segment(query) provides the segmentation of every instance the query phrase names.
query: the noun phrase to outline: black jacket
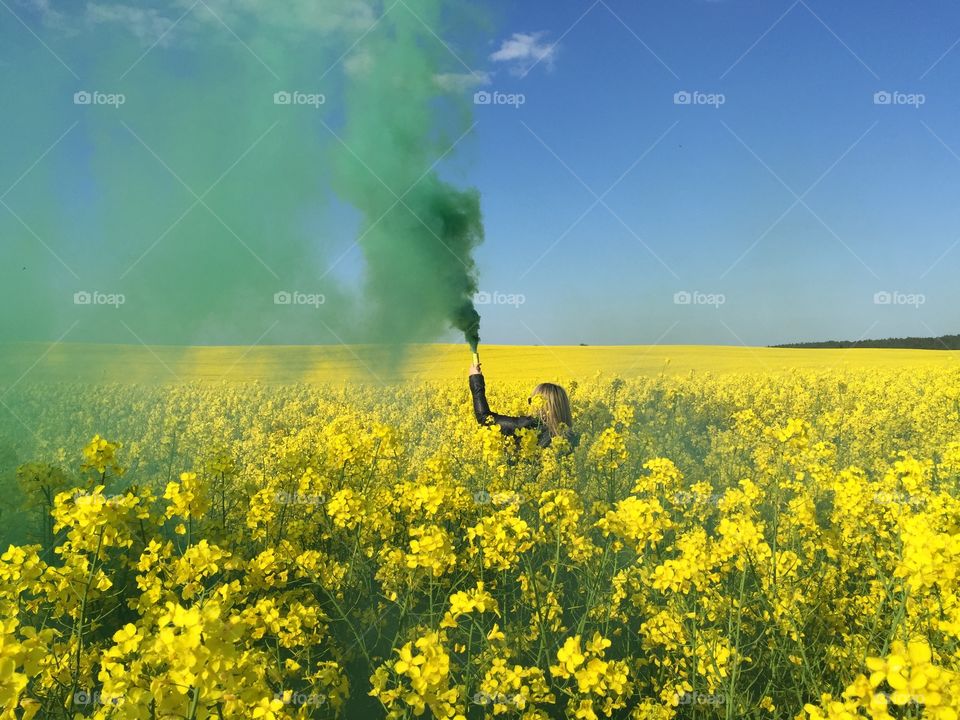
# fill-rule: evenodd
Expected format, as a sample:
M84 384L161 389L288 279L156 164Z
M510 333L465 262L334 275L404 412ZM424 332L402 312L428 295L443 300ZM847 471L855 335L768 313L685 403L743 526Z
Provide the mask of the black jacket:
M529 428L538 431L538 442L541 447L550 446L551 436L549 429L538 418L531 416L512 416L497 414L490 410L485 394L485 382L482 374L469 375L469 382L473 400L474 411L477 421L482 425L498 425L503 435L515 436L515 432L521 428Z

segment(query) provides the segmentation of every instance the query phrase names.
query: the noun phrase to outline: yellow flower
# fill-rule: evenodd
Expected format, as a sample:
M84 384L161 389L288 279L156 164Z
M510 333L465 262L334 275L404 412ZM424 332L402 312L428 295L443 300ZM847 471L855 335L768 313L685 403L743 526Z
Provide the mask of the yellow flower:
M578 669L585 659L581 649L581 639L579 635L568 638L557 652L558 665L552 666L550 671L556 676L567 677Z
M102 475L111 473L119 477L123 475L126 470L117 463L116 456L117 452L123 445L108 441L97 434L82 450L84 461L80 468L87 470L93 470Z

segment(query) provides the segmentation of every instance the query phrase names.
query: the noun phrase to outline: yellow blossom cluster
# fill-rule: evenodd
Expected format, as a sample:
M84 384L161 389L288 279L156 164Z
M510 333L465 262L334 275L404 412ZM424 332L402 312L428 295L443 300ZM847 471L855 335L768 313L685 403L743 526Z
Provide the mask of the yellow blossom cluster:
M515 440L474 422L465 384L420 382L397 386L224 384L18 386L5 398L20 419L0 417L0 481L5 482L0 567L0 718L220 719L447 718L456 720L581 718L802 720L960 718L960 370L839 368L748 374L567 378L576 435L542 448L529 430ZM490 403L510 414L529 413L529 387L491 383Z

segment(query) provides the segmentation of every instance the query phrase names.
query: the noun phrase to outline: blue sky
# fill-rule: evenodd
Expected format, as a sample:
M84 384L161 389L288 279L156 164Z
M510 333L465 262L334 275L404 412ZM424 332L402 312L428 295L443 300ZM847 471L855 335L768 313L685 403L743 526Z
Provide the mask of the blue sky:
M496 315L506 323L516 313L547 343L565 336L592 342L660 342L772 343L798 339L879 337L957 332L956 243L960 230L956 192L960 184L957 75L960 51L947 52L960 36L960 11L950 3L924 3L924 11L894 2L725 2L558 4L547 14L540 3L519 4L508 20L509 27L547 31L546 39L560 39L551 70L539 66L522 80L500 72L491 84L528 96L520 109L480 107L475 180L485 192L489 241L480 254L486 285L528 296L519 311L505 305ZM724 305L674 305L673 294L677 289L725 295ZM676 90L724 94L721 107L672 104ZM873 104L875 91L925 94L922 106ZM649 152L600 204L568 231L586 209L644 152ZM898 292L891 304L874 304L875 292ZM894 304L909 294L926 296L923 303ZM541 253L565 233L569 233L541 260ZM524 327L511 338L523 341Z
M478 252L484 341L501 343L598 344L771 344L798 340L927 335L959 332L960 289L953 280L960 257L960 126L955 122L960 108L960 8L947 1L925 2L922 12L902 2L695 0L507 3L485 3L490 22L445 33L450 52L444 70L459 77L476 126L439 166L445 179L481 190L487 238ZM50 81L68 90L97 63L70 34L70 4L22 0L0 11L0 87L30 95L2 128L9 142L0 180L5 187L29 172L10 196L0 230L21 236L6 251L9 273L22 255L49 275L47 286L76 286L49 257L51 247L70 265L82 262L82 247L25 230L42 222L44 202L84 218L98 185L45 167L75 168L98 151L81 134L37 159L68 126L73 107L43 112ZM178 2L148 9L90 2L85 10L106 42L131 39L175 68L185 50L173 42L151 43L188 4ZM321 251L301 264L316 263L315 275L350 286L364 271L353 216L335 206L316 217L324 227ZM204 332L234 321L213 315L190 333L189 341L296 342L296 333L240 327L233 337ZM56 339L75 322L72 308L9 327L12 337ZM147 318L132 330L84 335L82 323L67 339L155 340ZM476 91L494 94L505 103L473 104ZM245 72L256 73L258 62L240 47ZM362 58L362 37L345 62ZM38 73L33 88L24 81L26 71ZM97 287L110 289L109 273Z

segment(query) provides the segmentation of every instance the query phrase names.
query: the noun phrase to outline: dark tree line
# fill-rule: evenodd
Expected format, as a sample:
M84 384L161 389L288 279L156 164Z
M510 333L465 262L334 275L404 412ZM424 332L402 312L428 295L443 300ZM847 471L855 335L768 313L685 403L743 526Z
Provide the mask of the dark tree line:
M771 346L781 348L871 348L904 349L955 350L960 350L960 335L953 334L936 337L922 337L890 338L852 341L836 340L815 342L793 343Z

